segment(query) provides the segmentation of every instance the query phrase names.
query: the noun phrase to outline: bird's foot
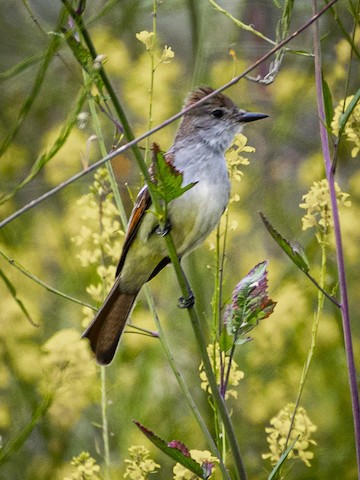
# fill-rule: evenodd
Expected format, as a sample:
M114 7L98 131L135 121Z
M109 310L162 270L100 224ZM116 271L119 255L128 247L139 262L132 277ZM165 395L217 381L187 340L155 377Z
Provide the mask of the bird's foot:
M193 307L195 303L195 298L194 294L190 291L188 297L180 297L178 303L179 308L188 309Z
M157 235L164 237L165 236L171 231L171 224L169 220L168 219L163 227L159 226L157 227L155 231Z

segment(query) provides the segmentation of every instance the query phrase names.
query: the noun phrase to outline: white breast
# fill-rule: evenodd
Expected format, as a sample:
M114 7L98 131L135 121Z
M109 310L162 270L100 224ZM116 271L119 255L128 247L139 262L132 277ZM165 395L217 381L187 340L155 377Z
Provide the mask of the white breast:
M173 237L179 254L184 254L200 245L216 226L219 222L222 214L228 204L230 191L230 185L225 160L223 156L213 154L210 150L209 153L201 162L191 162L184 171L183 186L195 181L199 182L195 186L181 196L169 205L169 211L172 227Z

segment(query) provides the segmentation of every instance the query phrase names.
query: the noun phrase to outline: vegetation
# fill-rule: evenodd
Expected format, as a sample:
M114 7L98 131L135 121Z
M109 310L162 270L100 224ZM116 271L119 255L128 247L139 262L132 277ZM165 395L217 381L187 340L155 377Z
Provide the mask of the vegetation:
M360 418L355 365L360 335L357 308L360 248L360 175L357 163L360 147L359 61L360 57L359 0L297 2L275 0L246 2L105 0L101 2L61 0L41 5L37 2L0 5L2 48L0 134L0 275L1 313L0 478L53 479L257 479L294 478L298 479L359 478ZM271 115L237 137L227 154L233 197L217 231L183 262L186 276L196 295L195 309L179 310L176 301L187 288L169 238L165 237L175 262L143 289L113 364L106 368L97 366L81 334L112 285L128 216L152 160L151 145L155 141L164 151L170 146L177 124L166 120L179 112L185 95L196 85L232 86L225 92L241 107ZM162 174L153 190L164 203L180 193L178 172L165 171L159 151L155 157Z

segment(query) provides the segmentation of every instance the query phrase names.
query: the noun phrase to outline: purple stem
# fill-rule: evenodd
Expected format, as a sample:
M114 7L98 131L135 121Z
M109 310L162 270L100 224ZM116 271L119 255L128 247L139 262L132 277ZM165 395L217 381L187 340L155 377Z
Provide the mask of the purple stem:
M330 197L332 209L336 247L336 253L340 292L341 303L340 308L342 320L345 348L348 370L354 425L358 473L358 478L360 478L360 417L359 398L357 386L357 377L353 349L347 289L344 259L341 231L335 187L334 173L330 153L328 136L326 128L325 111L322 84L321 57L319 27L318 22L314 22L314 29L315 74L320 132L326 175L329 186ZM317 11L317 1L313 0L313 10Z

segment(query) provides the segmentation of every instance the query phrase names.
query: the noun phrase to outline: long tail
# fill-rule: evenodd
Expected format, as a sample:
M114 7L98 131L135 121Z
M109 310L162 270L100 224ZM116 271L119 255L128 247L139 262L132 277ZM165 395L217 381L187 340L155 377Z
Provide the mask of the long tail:
M96 357L97 362L103 365L109 364L112 360L114 356L120 339L132 307L138 293L130 294L121 292L117 281L102 306L93 320L81 337L88 338L92 349Z

